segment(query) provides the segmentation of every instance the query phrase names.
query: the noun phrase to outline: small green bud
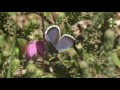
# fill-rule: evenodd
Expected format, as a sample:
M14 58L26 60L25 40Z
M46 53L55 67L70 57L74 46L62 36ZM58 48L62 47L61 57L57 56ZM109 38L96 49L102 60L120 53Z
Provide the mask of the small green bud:
M105 35L105 39L107 39L114 40L115 38L115 31L110 29L108 30L106 30Z
M80 68L84 69L88 68L88 64L84 61L81 61L80 64Z
M36 70L36 66L33 64L28 64L28 66L26 67L29 73L30 72L34 72Z
M105 32L105 36L104 47L105 51L111 51L113 49L115 37L115 31L110 29Z
M44 76L43 75L43 71L39 69L36 69L34 74L38 77Z

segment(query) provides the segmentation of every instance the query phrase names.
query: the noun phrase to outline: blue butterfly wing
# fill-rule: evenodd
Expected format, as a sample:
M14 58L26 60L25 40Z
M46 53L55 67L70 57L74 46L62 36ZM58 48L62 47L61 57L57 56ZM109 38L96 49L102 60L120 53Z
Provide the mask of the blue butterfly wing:
M54 47L56 44L59 40L60 36L61 36L59 27L55 25L51 25L53 26L48 27L45 33L45 37L47 41L48 42L50 42Z
M74 37L73 37L69 35L66 34L62 36L60 40L55 46L56 49L60 52L61 52L73 46L75 43L76 42Z

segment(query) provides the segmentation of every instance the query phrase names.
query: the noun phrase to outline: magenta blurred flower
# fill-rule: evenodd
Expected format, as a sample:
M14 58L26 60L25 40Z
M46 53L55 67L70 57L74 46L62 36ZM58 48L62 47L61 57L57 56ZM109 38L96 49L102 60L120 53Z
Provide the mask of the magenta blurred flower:
M41 58L44 54L45 53L45 49L43 41L39 41L35 42L37 41L33 41L29 43L27 47L26 54L26 59L29 60L33 59L34 60L38 58L40 54Z
M36 43L37 42L33 41L29 43L27 47L26 54L26 59L28 60L33 59L33 60L38 58L38 52L37 48Z
M41 57L44 56L45 50L44 42L42 41L38 41L36 44L38 51L38 52Z

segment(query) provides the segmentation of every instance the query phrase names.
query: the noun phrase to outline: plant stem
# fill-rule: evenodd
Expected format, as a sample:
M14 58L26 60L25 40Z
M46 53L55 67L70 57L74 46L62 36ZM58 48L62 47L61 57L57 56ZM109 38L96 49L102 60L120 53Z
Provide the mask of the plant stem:
M78 55L81 61L83 60L83 58L81 54L80 56L80 52L76 46L73 46L74 49Z
M12 45L10 53L10 60L8 70L7 74L7 78L11 78L12 66L12 62L14 54L16 42L16 36L17 28L15 28L13 36Z
M43 38L43 42L46 49L45 37L45 32L44 19L44 13L45 12L41 13L42 21L42 28ZM43 64L45 59L45 54L47 53L44 53L42 64Z
M42 13L38 12L35 13L37 14L41 17L44 18L45 21L51 25L54 23L47 18L47 17L42 15Z
M20 47L18 40L16 40L16 44L19 50L19 58L21 61L22 57L22 53Z
M2 60L2 53L0 53L0 66L1 68Z
M56 19L53 12L51 12L53 20L54 20L54 24L56 24Z

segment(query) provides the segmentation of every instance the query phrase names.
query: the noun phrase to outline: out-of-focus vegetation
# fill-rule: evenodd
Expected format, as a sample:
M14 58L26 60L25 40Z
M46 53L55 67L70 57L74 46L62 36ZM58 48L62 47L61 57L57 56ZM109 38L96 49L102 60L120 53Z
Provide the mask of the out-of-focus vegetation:
M0 78L7 78L5 77L12 78L118 78L120 75L120 20L120 13L118 12L0 12ZM44 36L43 32L45 32L46 28L54 24L55 24L60 27L62 35L63 34L69 34L75 37L76 41L76 45L74 46L77 48L71 48L63 52L58 53L57 58L54 57L49 53L43 56L44 57L40 56L37 60L26 60L25 56L26 48L29 42L34 40L38 41L40 40L44 40Z

